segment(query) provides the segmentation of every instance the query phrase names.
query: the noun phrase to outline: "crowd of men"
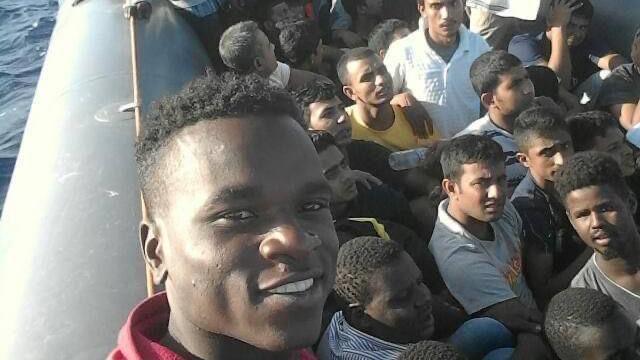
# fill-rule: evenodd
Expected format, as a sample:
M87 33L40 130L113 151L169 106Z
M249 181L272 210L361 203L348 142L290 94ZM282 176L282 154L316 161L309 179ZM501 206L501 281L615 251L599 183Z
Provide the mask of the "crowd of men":
M143 135L135 151L147 214L139 228L144 258L156 285L164 290L135 307L121 331L111 359L563 359L640 359L640 245L638 195L640 181L635 158L640 142L640 31L635 33L629 59L611 50L590 25L595 10L589 0L522 0L525 10L488 7L480 0L170 0L202 39L214 68L178 93L159 101L145 117ZM414 160L401 171L390 166L390 157Z

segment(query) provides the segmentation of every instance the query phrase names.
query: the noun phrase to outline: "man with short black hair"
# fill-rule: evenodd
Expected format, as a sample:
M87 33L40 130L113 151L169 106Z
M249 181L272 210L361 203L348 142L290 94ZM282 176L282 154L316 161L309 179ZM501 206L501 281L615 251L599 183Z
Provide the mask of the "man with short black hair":
M633 218L638 202L627 186L617 163L611 156L601 152L587 151L576 154L556 175L555 187L565 206L570 221L583 242L596 252L571 282L572 287L584 287L598 290L610 296L624 307L631 315L634 321L640 319L640 235Z
M554 175L573 153L573 148L569 130L563 118L551 110L544 108L532 108L521 113L516 119L514 126L514 138L519 147L518 160L528 171L526 176L516 188L511 198L512 203L518 212L523 222L523 267L525 276L539 307L543 309L551 298L558 292L568 287L572 279L584 265L593 252L581 242L568 220L565 209L555 191L553 180Z
M532 104L535 94L534 89L527 72L516 57L502 50L488 52L479 56L473 63L470 70L470 76L474 89L480 98L481 103L487 111L486 115L470 124L462 131L456 135L472 134L483 135L488 137L500 144L506 157L505 162L507 178L508 197L525 176L527 170L516 158L518 147L513 138L513 124L517 116Z
M404 21L396 19L390 19L382 22L372 29L368 39L368 47L371 49L384 60L387 51L392 43L409 35L410 33L409 25Z
M334 219L355 218L374 218L380 220L387 220L402 224L415 231L421 233L418 222L412 213L408 202L403 195L384 184L373 186L369 189L359 188L353 171L349 166L346 158L335 142L332 136L326 133L318 132L313 132L311 136L319 156L323 172L332 190L331 209Z
M632 148L628 145L616 119L609 113L601 111L591 111L577 114L567 118L567 122L576 152L586 151L590 150L604 152L612 156L617 162L625 177L633 175L636 171L635 161Z
M438 138L428 124L420 124L430 129L427 137L417 135L417 124L423 120L412 117L402 107L391 104L394 95L392 80L384 64L376 54L370 48L357 48L349 51L340 59L337 69L339 78L343 85L343 93L356 103L352 106L346 109L351 121L353 140L365 140L375 142L393 151L407 150L428 145Z
M629 314L617 303L610 297L595 290L580 288L572 288L559 293L552 299L546 312L545 323L545 332L558 357L562 360L579 360L588 359L599 360L614 359L635 360L640 359L640 344L638 340L639 326L629 319Z
M164 284L166 291L144 301L133 310L119 336L118 347L111 355L111 359L245 359L268 358L288 360L292 358L313 359L313 355L301 349L312 345L319 337L323 305L334 283L336 257L338 244L329 207L331 191L322 173L318 157L301 124L300 113L293 99L285 91L268 86L265 80L255 75L244 77L230 74L221 79L206 77L197 79L178 94L162 100L146 117L144 137L135 147L139 178L147 213L140 226L141 245L145 261L156 285Z
M444 175L442 187L448 198L441 203L438 210L438 218L429 247L435 258L444 281L451 292L468 314L493 317L518 335L518 347L515 353L532 352L545 359L546 351L541 339L537 335L540 331L541 315L538 311L532 294L523 275L522 266L521 240L522 224L516 210L506 197L506 180L503 151L497 143L485 137L476 135L464 135L451 140L442 153L441 161Z
M323 62L322 51L322 42L317 24L310 20L302 20L298 21L285 23L280 30L278 40L278 44L280 52L289 65L298 69L320 73L323 71L322 66Z
M227 67L240 74L246 74L255 73L264 78L269 79L270 84L277 87L290 90L298 88L307 82L317 79L319 75L306 71L296 69L277 61L273 45L256 23L252 21L244 21L231 26L222 34L219 45L219 50L222 60Z
M470 32L462 25L463 15L463 7L462 0L416 0L421 16L421 20L419 29L391 45L385 57L384 62L393 80L394 93L410 93L422 104L433 121L434 127L443 138L450 138L480 116L480 103L469 78L469 70L473 61L479 56L490 49L484 39L478 35Z

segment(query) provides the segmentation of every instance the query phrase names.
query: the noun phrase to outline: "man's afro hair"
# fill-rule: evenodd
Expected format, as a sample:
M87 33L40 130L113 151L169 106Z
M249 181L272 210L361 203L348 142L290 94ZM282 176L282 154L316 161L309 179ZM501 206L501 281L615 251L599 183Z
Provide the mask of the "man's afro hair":
M289 116L302 126L301 114L293 98L284 90L270 86L266 80L256 75L242 75L228 73L219 78L212 74L208 74L193 81L177 94L163 98L153 105L143 122L143 135L136 145L136 159L140 183L148 208L153 208L157 199L156 191L162 188L159 183L164 176L163 170L169 168L169 164L162 164L167 149L175 135L185 128L201 121L215 121L219 119L238 117L248 117L266 121L273 116Z

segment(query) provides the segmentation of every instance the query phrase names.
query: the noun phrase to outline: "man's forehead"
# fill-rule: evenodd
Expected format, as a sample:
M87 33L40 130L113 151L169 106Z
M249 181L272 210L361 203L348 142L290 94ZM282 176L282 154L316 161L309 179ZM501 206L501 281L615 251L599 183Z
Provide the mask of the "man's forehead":
M469 163L463 164L462 168L463 170L463 176L466 175L477 178L480 177L488 177L497 176L503 174L505 171L504 163L500 161L479 161L481 162Z

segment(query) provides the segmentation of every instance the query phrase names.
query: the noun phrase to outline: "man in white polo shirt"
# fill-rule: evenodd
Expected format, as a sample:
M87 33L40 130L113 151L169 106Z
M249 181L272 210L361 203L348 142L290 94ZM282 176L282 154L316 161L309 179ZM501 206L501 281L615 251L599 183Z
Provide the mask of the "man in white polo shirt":
M469 31L462 25L463 13L462 0L418 0L418 8L421 14L420 28L405 38L394 42L390 47L384 61L389 73L393 76L395 93L410 92L423 105L431 117L438 132L445 138L451 137L480 116L480 101L472 86L469 76L469 71L472 63L479 55L491 49L482 37Z

